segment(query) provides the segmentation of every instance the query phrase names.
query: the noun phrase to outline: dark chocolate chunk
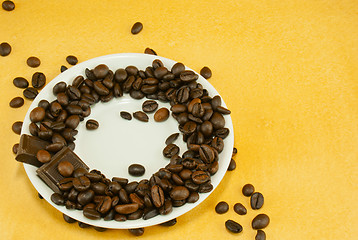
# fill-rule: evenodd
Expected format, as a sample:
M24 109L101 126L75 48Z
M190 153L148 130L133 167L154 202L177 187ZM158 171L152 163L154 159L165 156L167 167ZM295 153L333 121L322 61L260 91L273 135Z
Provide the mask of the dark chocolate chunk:
M20 142L16 158L17 161L33 165L39 167L44 164L37 160L36 156L38 151L46 148L47 145L49 145L49 142L42 140L38 137L32 136L26 134L22 134L20 140Z

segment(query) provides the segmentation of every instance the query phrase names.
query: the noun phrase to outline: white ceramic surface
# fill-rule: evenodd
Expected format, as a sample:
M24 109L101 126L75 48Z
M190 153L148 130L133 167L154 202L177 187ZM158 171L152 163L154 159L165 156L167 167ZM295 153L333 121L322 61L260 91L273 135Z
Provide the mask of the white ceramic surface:
M131 181L139 181L144 178L149 179L158 169L167 165L169 161L163 157L162 151L165 146L165 139L172 133L179 132L177 123L171 116L167 121L160 123L155 122L152 114L148 114L149 118L148 124L134 119L130 121L122 119L119 115L119 111L127 111L131 113L141 110L141 105L147 99L135 100L126 93L123 97L113 99L107 103L99 103L92 107L92 114L81 122L77 129L75 153L92 169L98 169L110 179L115 176L127 178ZM24 163L25 170L32 184L48 203L60 211L73 218L91 225L115 229L124 229L144 227L155 225L165 222L184 214L197 206L214 191L224 176L231 160L234 138L232 121L230 115L225 115L226 127L230 129L230 135L224 140L225 148L219 156L219 170L211 179L214 189L209 193L200 194L200 198L196 203L186 204L181 207L174 208L170 214L163 216L159 215L147 220L140 219L136 220L128 220L124 222L97 220L91 220L84 217L82 211L76 210L69 210L62 206L55 205L49 198L53 192L36 174L36 167ZM166 58L152 55L133 53L122 53L98 57L81 63L65 71L49 82L32 103L25 117L21 134L29 134L28 125L30 124L29 115L30 111L37 106L39 101L43 99L50 101L56 99L51 90L55 84L61 81L71 84L74 78L79 75L85 76L85 68L93 68L99 64L107 64L112 71L131 65L143 70L152 63L153 59L160 59L169 70L176 62ZM128 166L134 163L142 164L146 170L145 175L141 177L133 177L128 174ZM198 82L209 91L210 96L220 95L209 82L199 75ZM98 121L100 126L96 131L86 131L85 124L87 119L94 119ZM175 142L180 148L180 153L186 152L186 147L180 136ZM170 108L170 104L157 101L160 107ZM226 106L223 100L221 105Z

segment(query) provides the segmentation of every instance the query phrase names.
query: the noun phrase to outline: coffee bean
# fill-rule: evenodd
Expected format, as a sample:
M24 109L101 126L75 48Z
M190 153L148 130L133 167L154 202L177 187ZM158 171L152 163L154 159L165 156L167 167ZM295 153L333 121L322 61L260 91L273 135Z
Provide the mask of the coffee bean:
M68 68L66 66L62 65L60 68L61 73L67 70Z
M17 77L15 78L14 78L13 82L14 86L18 87L19 88L27 88L29 84L27 80L25 78L21 77Z
M145 100L147 101L143 102L142 106L142 110L147 113L150 113L155 111L158 107L158 103L156 101L152 100Z
M185 67L183 63L177 62L179 63L175 63L171 69L171 71L177 78L185 69Z
M71 65L76 65L78 63L78 59L74 56L72 55L70 55L66 57L66 61Z
M43 198L39 192L38 195L39 199L43 199Z
M177 223L177 219L175 218L173 219L168 221L160 224L160 226L172 226L176 224Z
M38 92L35 88L31 87L26 88L23 92L23 96L24 94L25 98L33 100L31 99L35 99L36 95L37 97Z
M77 127L80 122L80 117L77 115L72 115L66 119L65 123L66 127L74 129Z
M95 195L93 190L89 189L88 189L84 191L83 191L78 194L77 199L78 203L79 203L84 206L85 205L91 202L92 201L93 201ZM74 185L75 187L75 182Z
M212 135L213 131L213 126L211 122L209 121L205 121L201 124L200 129L201 133L202 132L205 137L210 137Z
M68 223L74 223L78 221L64 214L63 215L63 219Z
M204 77L205 79L209 79L212 75L212 74L211 70L207 67L206 66L204 67L200 70L200 75Z
M237 214L242 215L246 215L247 211L247 209L240 203L236 203L234 206L234 210Z
M199 153L200 157L205 163L209 163L213 162L215 158L215 154L212 147L209 146L205 144L203 144L200 146Z
M43 120L45 116L45 110L41 107L37 107L33 109L30 113L30 118L31 122L39 122Z
M16 97L14 98L10 101L9 106L13 108L18 108L24 105L24 99L21 97Z
M188 197L190 193L188 189L186 187L182 186L177 186L172 189L170 193L170 197L174 200L184 200Z
M238 223L232 220L227 220L225 223L225 225L227 229L228 230L233 233L239 233L243 230L242 226Z
M168 119L169 117L169 110L167 108L163 107L156 111L156 113L154 115L154 120L157 122L162 122Z
M99 123L95 120L93 119L89 119L91 120L87 120L86 124L86 128L89 130L94 130L98 128L99 127Z
M157 55L157 53L152 49L147 47L144 52L146 54Z
M93 69L93 72L94 76L98 79L102 79L106 77L106 76L109 72L109 70L108 66L104 64L101 64L97 66Z
M137 22L132 26L131 31L131 33L134 34L134 35L139 33L143 28L143 24L141 22Z
M2 8L7 11L11 11L15 9L15 5L14 2L10 1L4 1L2 4Z
M260 209L263 205L264 203L264 199L263 195L259 192L254 192L256 193L253 193L250 199L250 204L252 209L256 210Z
M266 236L265 232L261 230L257 230L257 233L255 237L255 240L266 240Z
M128 229L129 232L135 236L140 236L144 234L144 228L137 228L135 229Z
M32 79L32 86L35 88L40 89L45 85L46 81L46 77L43 73L39 72L37 72L33 74Z
M132 117L130 113L128 112L122 111L121 110L120 115L123 119L130 120L132 119Z
M85 174L85 176L83 176L76 178L73 179L73 185L76 190L80 192L82 192L88 190L90 188L91 182L89 178L87 176L89 175Z
M83 214L86 218L94 220L97 220L101 218L101 214L94 209L88 208L87 208L83 210Z
M165 144L167 145L171 144L179 137L179 133L176 133L172 134L166 139Z
M111 197L107 196L103 198L98 204L96 208L96 210L102 214L104 214L108 212L111 208L111 205L112 201Z
M138 210L139 209L139 205L136 203L130 203L126 204L122 204L115 206L115 211L120 214L130 214Z
M65 177L70 177L72 174L74 170L74 166L69 162L67 161L63 161L58 164L57 169L60 174Z
M0 44L0 54L1 56L5 56L9 55L11 51L11 46L6 42L4 42Z
M226 213L228 211L229 207L229 206L226 202L222 201L218 203L215 208L216 213L221 214Z
M155 207L160 208L164 203L165 198L164 193L161 187L157 185L153 185L151 189L151 193L152 201Z
M128 173L133 176L140 176L144 175L145 171L145 170L144 166L143 166L139 164L131 164L128 168Z
M146 208L144 211L143 215L143 219L146 220L150 219L160 214L159 213L159 212L157 208Z
M260 214L256 216L252 221L252 228L255 229L262 229L268 226L270 222L270 218L265 214Z
M223 116L221 116L223 115L217 112L214 112L210 120L215 130L216 129L220 129L224 127L225 125L225 120Z
M148 115L141 111L138 111L133 113L133 117L140 121L144 122L148 122L149 120Z
M169 158L173 157L175 155L179 154L180 149L179 148L177 145L173 144L171 144L167 145L163 150L163 153L164 157Z
M198 79L198 75L193 72L194 71L189 70L185 70L180 73L180 78L183 82L187 83L191 81L197 80Z
M254 193L255 189L253 185L251 184L248 184L244 185L244 186L242 190L243 195L248 197L250 196Z
M199 185L204 183L210 180L210 176L206 172L202 171L196 171L194 172L193 172L191 176L192 180L194 183Z
M51 159L51 155L48 151L41 149L43 150L39 150L36 155L36 156L39 162L40 161L42 163L46 163L50 161Z
M58 82L53 88L53 94L56 95L61 92L65 92L67 87L67 84L64 82Z
M40 66L41 62L39 58L32 56L28 58L27 61L27 65L30 67L35 68L39 66Z
M81 228L86 228L90 227L90 225L82 222L78 222L78 226Z
M19 143L17 143L13 145L12 150L14 154L17 154L19 147Z
M232 158L228 167L228 171L232 171L236 169L236 161L233 159Z
M51 201L57 205L64 205L65 201L63 197L58 193L53 193L51 196Z

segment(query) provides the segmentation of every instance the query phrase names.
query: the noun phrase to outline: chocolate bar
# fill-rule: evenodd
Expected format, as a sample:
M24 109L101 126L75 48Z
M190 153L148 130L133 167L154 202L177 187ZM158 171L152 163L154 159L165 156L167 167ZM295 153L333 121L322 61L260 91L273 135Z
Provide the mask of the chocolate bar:
M58 182L65 178L58 172L57 167L59 163L63 161L67 161L71 163L73 165L74 169L75 170L79 168L83 168L87 170L89 170L89 168L71 149L67 147L63 147L62 149L53 156L52 155L51 161L43 165L38 169L36 171L38 175L54 192L61 193L60 189L58 187Z
M49 146L49 142L40 139L40 138L33 136L25 134L22 134L20 140L19 148L17 154L15 158L17 161L33 165L37 167L39 167L43 165L44 164L39 161L38 162L36 155L39 150L45 149L48 144Z

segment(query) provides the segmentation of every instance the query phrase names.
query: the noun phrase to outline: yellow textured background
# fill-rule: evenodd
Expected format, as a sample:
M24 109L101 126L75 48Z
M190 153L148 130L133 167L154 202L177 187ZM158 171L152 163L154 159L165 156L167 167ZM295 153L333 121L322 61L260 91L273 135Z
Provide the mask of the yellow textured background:
M21 164L15 162L11 148L20 138L11 131L12 122L23 119L29 105L29 100L21 109L10 109L9 102L13 97L22 95L22 90L12 86L13 77L22 76L29 79L35 71L43 71L50 81L58 74L61 65L67 65L64 58L71 53L81 61L106 54L126 52L143 52L146 47L152 47L159 55L179 61L198 71L205 65L212 69L213 75L210 81L223 97L231 110L235 131L235 144L239 150L236 160L238 166L236 170L228 173L213 194L197 208L178 218L178 223L173 227L167 228L158 226L147 228L141 239L254 239L255 233L250 226L251 219L259 212L267 213L271 218L271 224L266 229L267 239L357 239L358 233L358 160L358 2L354 0L324 0L271 1L267 0L199 1L111 1L107 0L95 1L80 0L32 1L18 0L13 12L0 11L0 42L9 42L13 49L9 56L0 58L0 134L0 239L134 239L126 230L111 230L100 234L92 229L81 229L75 224L71 225L64 222L61 214L44 201L39 200L35 191L28 179ZM232 211L233 203L240 202L249 208L249 199L240 194L244 183L251 183L266 197L263 209L256 211L248 209L247 216L239 216ZM227 219L234 219L242 224L244 231L238 235L228 233L223 225ZM214 212L215 204L225 199L230 205L230 211L222 216ZM39 68L31 69L26 64L26 58L32 55L37 56L43 61ZM130 28L135 21L141 21L144 25L143 32L134 36L130 34Z

